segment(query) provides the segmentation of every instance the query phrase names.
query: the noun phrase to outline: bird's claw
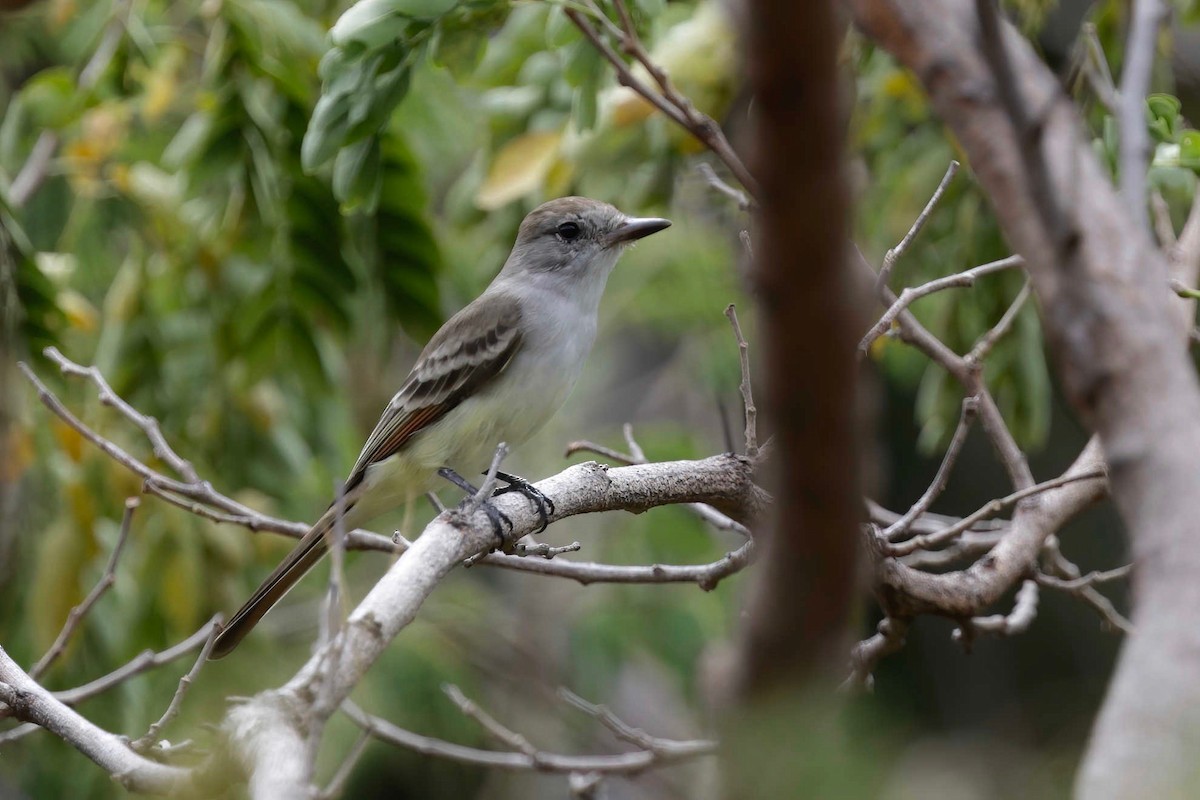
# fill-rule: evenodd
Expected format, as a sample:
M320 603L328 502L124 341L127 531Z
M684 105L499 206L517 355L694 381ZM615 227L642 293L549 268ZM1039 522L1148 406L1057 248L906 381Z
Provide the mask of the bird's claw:
M487 499L483 499L477 506L488 518L494 532L500 542L498 549L507 554L513 554L515 550L515 541L512 536L514 525L510 518L498 509ZM463 509L472 504L479 492L478 488L474 486L452 469L445 467L438 470L438 475L450 482L468 494L460 504L458 508Z
M555 514L555 504L550 498L525 479L515 475L497 471L496 477L509 485L496 489L493 493L493 497L512 492L517 492L529 499L536 509L541 524L536 533L544 532L548 526L550 515Z

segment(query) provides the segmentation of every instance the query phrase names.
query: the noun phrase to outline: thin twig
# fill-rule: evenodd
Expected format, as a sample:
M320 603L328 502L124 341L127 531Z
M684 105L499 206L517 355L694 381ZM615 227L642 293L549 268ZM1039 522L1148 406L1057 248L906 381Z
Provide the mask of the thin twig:
M583 548L580 542L576 541L568 545L554 546L544 543L532 544L528 545L519 543L515 545L515 556L520 557L539 557L548 560L569 552L578 552Z
M1030 281L1027 279L1019 293L999 321L985 334L979 339L968 354L964 357L967 363L973 365L981 365L998 341L1004 337L1011 329L1019 313L1031 295L1032 289Z
M968 642L973 633L978 632L1006 636L1025 632L1036 617L1039 598L1038 582L1028 578L1022 584L1016 595L1012 612L1007 615L993 615L985 617L975 617L963 626L955 629L951 637L956 641Z
M284 520L260 513L215 490L208 481L183 482L155 470L91 428L74 415L25 363L18 361L18 367L36 390L40 401L53 413L109 457L142 479L146 491L190 512L216 521L240 525L254 532L268 531L300 539L309 529L308 524ZM353 531L347 543L349 549L395 552L388 538L365 531ZM139 413L110 390L112 399L108 404L144 431L149 418ZM66 374L90 376L94 367L85 367L70 361L51 347L44 354L64 365ZM165 460L171 460L163 454L174 452L164 440L160 444L167 449L158 455ZM180 466L186 463L176 455Z
M752 198L759 194L757 183L714 120L698 111L691 102L674 88L665 72L651 59L634 32L624 31L619 38L621 49L633 56L647 71L659 86L658 92L636 77L622 58L578 9L564 6L564 13L614 69L619 83L631 89L709 148L723 162Z
M1052 575L1039 571L1034 573L1034 578L1042 585L1068 592L1078 598L1096 612L1109 630L1129 635L1133 630L1132 623L1118 611L1110 600L1095 588L1095 579L1076 588L1066 588L1064 582L1074 581L1084 577L1078 567L1061 553L1056 540L1048 541L1045 550L1048 554L1048 569L1057 574Z
M194 633L176 644L161 651L145 650L128 662L103 676L87 683L71 689L53 692L55 698L67 705L74 705L117 686L129 679L153 669L170 663L201 647L208 641L217 625L217 617L213 617Z
M960 168L959 161L952 160L937 188L906 234L894 248L889 249L885 255L882 266L876 280L876 291L888 285L895 264L920 232L926 223Z
M696 741L682 742L653 736L641 729L630 725L622 720L605 706L588 701L563 686L557 692L563 700L599 722L619 739L646 751L661 755L668 755L682 745L687 749L694 748Z
M1023 265L1024 261L1021 257L1016 255L984 264L955 274L930 281L920 286L903 289L898 298L861 340L858 347L860 357L866 354L875 340L888 331L895 322L897 317L915 301L931 294L951 288L966 288L973 287L979 278L1007 269Z
M979 371L954 352L922 325L910 311L904 310L897 317L900 339L917 348L961 383L968 394L980 397L980 420L1015 488L1025 488L1035 483L1027 461L1006 424ZM889 307L899 299L888 286L875 281L879 297L884 305ZM875 272L857 247L852 245L852 254L865 272L875 277Z
M744 544L715 561L706 564L692 565L659 564L643 565L618 565L605 563L542 559L528 560L515 555L492 552L470 560L470 567L478 564L572 580L584 586L609 583L624 584L692 583L705 591L712 591L724 579L743 570L753 562L755 554L754 540L749 538ZM412 547L412 542L397 535L394 540L398 550L402 552Z
M932 504L945 489L956 461L978 412L978 397L968 397L963 400L959 420L943 459L932 482L923 494L903 516L881 533L881 537L887 541L893 541L906 533L914 521L927 511Z
M0 733L0 748L7 744L16 741L34 732L43 729L35 723L25 722Z
M728 304L725 313L731 324L738 345L741 374L741 382L739 388L743 398L745 418L745 439L746 457L753 459L757 459L759 451L757 436L757 410L753 399L748 351L749 347L743 335L736 313L734 304Z
M1108 570L1096 570L1072 579L1064 579L1042 573L1038 581L1048 587L1066 591L1071 591L1125 578L1132 574L1132 563Z
M1176 245L1177 239L1170 213L1170 208L1160 190L1156 189L1151 192L1150 197L1153 227L1161 249L1168 251Z
M873 671L878 662L884 657L900 650L903 646L910 623L908 619L897 617L886 617L877 624L877 632L869 638L856 645L851 653L851 674L839 688L843 691L855 689L872 690L874 685Z
M345 790L346 784L354 768L372 739L370 731L364 730L351 748L326 786L318 795L318 800L335 800L341 796Z
M57 364L64 375L82 377L91 381L97 387L101 404L112 407L142 430L151 443L154 455L163 461L187 481L191 483L200 483L200 477L192 464L178 455L166 440L156 419L150 416L140 413L115 393L97 367L83 367L68 359L54 347L48 347L44 352L47 358Z
M648 463L648 459L644 451L638 443L634 435L632 423L623 423L622 432L631 457L635 463L642 464Z
M452 684L442 684L442 690L464 715L474 720L490 735L500 743L536 760L538 751L524 736L506 727L464 694L458 687Z
M1081 35L1083 39L1083 73L1096 96L1107 111L1114 116L1118 113L1118 99L1117 90L1094 22L1085 22L1082 26Z
M911 553L916 550L936 547L949 541L981 520L995 516L1007 508L1029 497L1078 481L1104 478L1107 474L1105 469L1099 468L1076 474L1065 474L1053 479L1014 492L1004 497L992 500L957 523L935 533L916 536L903 542L886 544L885 548L889 555L900 556Z
M612 755L567 755L537 751L532 755L520 751L506 752L486 750L460 745L407 731L383 719L367 714L348 700L341 708L351 720L380 740L418 753L491 768L561 774L593 772L607 774L635 775L655 766L715 754L716 743L705 740L672 742L672 747L659 752L642 750Z
M508 453L507 443L501 442L497 446L484 480L479 489L467 502L463 507L465 514L469 515L475 513L487 499L491 497L497 483L497 473L502 462Z
M616 463L629 465L640 463L633 455L621 452L603 445L586 440L576 440L568 443L565 452L565 458L583 452L596 454Z
M623 428L628 446L632 442L631 450L636 448L636 452L624 453L600 444L586 440L577 440L569 443L565 452L566 457L583 452L595 453L615 462L628 465L649 463L644 453L633 438L632 427L627 422ZM697 503L688 503L685 507L691 512L713 527L722 530L733 532L744 537L751 537L751 531L744 525L708 505ZM764 453L764 447L759 447L759 454Z
M157 744L159 732L176 717L181 709L183 700L208 658L223 620L223 616L219 614L210 619L209 634L196 660L190 669L180 680L176 690L162 716L152 724L144 735L131 742L131 746L135 751L144 752Z
M172 662L203 646L210 637L216 625L214 620L210 620L196 632L180 642L161 651L145 650L130 661L101 677L74 688L52 692L56 699L69 706L73 706L113 688L131 678L158 667ZM0 720L12 715L8 710L0 707Z
M117 566L130 532L133 516L140 502L135 496L126 500L118 538L102 576L82 602L72 608L63 627L50 648L29 671L29 675L35 680L39 679L64 651L70 639L80 624L96 603L115 583Z
M707 162L702 162L698 165L697 170L710 187L732 200L741 212L751 210L753 203L747 194L725 182Z

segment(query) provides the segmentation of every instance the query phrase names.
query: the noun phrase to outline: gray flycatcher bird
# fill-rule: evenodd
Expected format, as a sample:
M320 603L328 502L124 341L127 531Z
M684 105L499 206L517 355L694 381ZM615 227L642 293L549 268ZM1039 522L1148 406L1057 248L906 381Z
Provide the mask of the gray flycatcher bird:
M341 513L344 530L350 530L433 489L442 478L486 468L498 443L521 444L541 428L563 403L577 381L596 334L598 306L607 280L625 246L671 225L667 219L629 217L607 203L580 197L566 197L547 202L530 212L521 224L513 250L498 275L480 296L448 320L429 342L367 440L346 481L340 501L333 503L217 636L210 658L220 658L230 653L259 620L327 552L327 537ZM511 489L528 495L544 518L550 501L518 477L503 476Z

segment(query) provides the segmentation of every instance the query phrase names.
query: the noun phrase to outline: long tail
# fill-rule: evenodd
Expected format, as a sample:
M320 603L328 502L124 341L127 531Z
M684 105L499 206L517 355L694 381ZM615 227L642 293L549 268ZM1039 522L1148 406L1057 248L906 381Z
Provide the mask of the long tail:
M210 660L220 659L229 654L263 617L322 557L328 550L327 533L332 530L338 515L338 508L330 507L296 546L229 621L218 634L209 656Z

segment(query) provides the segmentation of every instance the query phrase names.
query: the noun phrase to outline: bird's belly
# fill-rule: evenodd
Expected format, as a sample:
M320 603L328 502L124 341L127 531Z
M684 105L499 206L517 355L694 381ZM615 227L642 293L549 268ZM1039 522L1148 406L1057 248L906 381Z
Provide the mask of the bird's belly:
M543 386L542 390L523 392L515 396L510 392L488 392L466 400L443 418L446 424L427 431L414 443L420 459L431 461L441 458L437 466L449 466L467 478L486 469L490 463L497 445L502 441L514 448L528 440L549 420L561 405L570 388L549 388Z
M461 403L432 425L409 440L400 453L368 468L366 480L372 487L372 505L395 507L444 483L436 474L439 468L448 466L473 483L488 467L500 441L516 447L528 440L555 414L569 395L581 373L594 333L590 331L570 337L556 330L551 336L552 345L521 352L499 380ZM522 376L520 385L506 383L516 376ZM572 325L581 324L572 317Z

